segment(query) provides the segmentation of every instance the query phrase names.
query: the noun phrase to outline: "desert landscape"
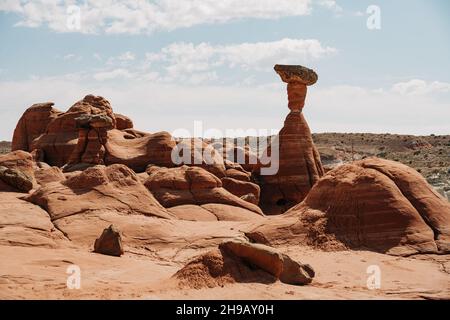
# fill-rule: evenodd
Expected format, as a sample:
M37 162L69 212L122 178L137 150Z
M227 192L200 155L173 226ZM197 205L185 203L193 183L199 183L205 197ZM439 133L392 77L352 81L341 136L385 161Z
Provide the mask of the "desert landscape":
M129 117L113 112L114 101L90 94L61 111L51 102L38 102L27 108L17 122L11 142L1 142L0 178L0 299L431 299L435 300L450 299L450 135L423 136L361 133L311 133L302 110L308 107L307 90L319 80L316 72L302 65L277 65L273 68L287 87L287 109L280 103L280 111L287 115L278 136L257 138L271 141L263 151L251 145L237 146L233 138L209 139L175 137L166 131L150 133L138 130Z

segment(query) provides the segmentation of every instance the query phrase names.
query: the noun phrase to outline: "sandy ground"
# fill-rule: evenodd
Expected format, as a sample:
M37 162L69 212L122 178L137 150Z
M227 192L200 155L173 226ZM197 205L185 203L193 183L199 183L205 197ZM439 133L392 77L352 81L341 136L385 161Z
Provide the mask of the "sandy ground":
M363 251L325 252L299 246L279 248L299 261L311 264L317 273L312 284L307 286L294 286L277 282L272 284L250 283L230 284L222 287L199 289L180 289L175 281L170 277L184 264L166 262L149 257L127 253L119 258L96 254L82 248L56 249L9 246L0 246L0 255L2 259L0 266L0 299L175 299L409 299L450 299L450 256L431 255L403 258ZM81 289L68 289L66 283L69 276L66 269L73 264L80 266L81 276ZM368 275L367 268L371 265L379 266L381 276L380 289L368 289L367 284Z

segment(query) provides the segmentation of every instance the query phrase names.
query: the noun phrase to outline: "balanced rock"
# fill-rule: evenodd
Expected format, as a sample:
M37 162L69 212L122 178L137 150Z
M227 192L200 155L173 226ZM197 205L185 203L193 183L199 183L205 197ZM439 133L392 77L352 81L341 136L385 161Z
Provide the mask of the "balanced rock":
M104 229L100 237L95 240L94 247L94 252L114 256L121 256L124 252L120 232L112 225L108 226L110 227Z
M406 255L420 253L450 252L450 203L434 190L418 172L407 166L396 162L375 158L368 158L363 160L343 165L327 173L312 189L303 202L288 211L285 218L298 216L306 229L309 243L326 249L335 247L337 242L348 248L365 249L396 255Z
M75 119L77 128L78 128L78 141L76 147L68 161L68 165L81 163L90 164L104 164L105 151L106 151L105 147L107 136L107 131L113 128L113 120L106 114L85 114Z
M276 65L275 70L288 85L287 87L290 111L281 130L277 136L268 147L263 156L271 159L270 166L275 168L276 173L262 174L261 167L257 170L261 187L261 204L267 214L281 213L303 200L311 188L324 173L319 154L313 142L310 130L302 112L306 95L307 86L316 83L317 77L315 72L304 67Z

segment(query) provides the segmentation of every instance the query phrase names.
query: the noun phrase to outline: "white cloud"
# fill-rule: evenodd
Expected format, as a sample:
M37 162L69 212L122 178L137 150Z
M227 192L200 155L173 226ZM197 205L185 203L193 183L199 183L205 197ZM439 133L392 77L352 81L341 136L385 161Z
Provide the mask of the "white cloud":
M272 19L289 16L302 16L310 13L311 0L220 0L157 0L153 1L115 0L87 0L83 1L31 0L16 1L4 0L0 4L0 11L14 12L21 17L18 26L37 27L45 25L52 30L59 32L66 32L77 31L85 33L149 33L162 30L171 30L189 27L201 24L223 23L238 19L249 18ZM81 8L81 30L69 30L66 23L68 18L67 7L74 4Z
M119 56L118 55L118 60L123 61L131 61L135 60L135 56L132 52L128 51L124 53Z
M343 8L337 4L338 3L334 0L320 0L318 3L319 5L328 9L331 10L337 14L339 14L343 12Z
M393 85L392 90L394 92L399 93L403 95L421 95L433 93L437 93L450 92L450 83L444 82L435 81L427 83L426 81L418 79L413 79L406 82L400 82Z
M121 68L117 68L119 69L114 69L110 71L99 72L94 74L93 77L95 80L100 81L110 80L120 78L128 78L128 79L133 77L133 75L129 70Z
M68 54L63 56L63 60L70 60L76 57L76 55L74 54Z
M219 67L236 68L240 68L245 70L270 71L272 66L277 63L286 64L292 63L297 64L301 63L306 64L310 61L333 55L338 51L335 48L324 46L316 39L303 40L301 39L290 39L286 38L278 41L234 44L228 45L212 45L208 43L201 43L196 45L192 43L175 43L163 48L158 52L147 53L146 56L150 63L157 62L163 65L166 71L169 79L173 79L198 72L202 73L213 70Z
M182 83L196 85L203 83L210 83L218 80L222 83L227 81L235 83L242 80L233 76L243 70L255 72L263 71L271 72L273 65L277 63L294 64L308 64L312 61L334 55L338 49L322 45L317 39L290 39L286 38L278 41L234 44L224 45L212 45L208 43L195 44L182 42L173 43L155 52L147 52L144 59L138 60L133 53L128 51L118 56L113 56L107 59L102 70L95 70L94 80L102 81L122 77L128 77L132 75L135 80L145 81L149 79L160 82L174 83ZM102 59L97 54L97 59ZM235 69L235 73L229 71Z

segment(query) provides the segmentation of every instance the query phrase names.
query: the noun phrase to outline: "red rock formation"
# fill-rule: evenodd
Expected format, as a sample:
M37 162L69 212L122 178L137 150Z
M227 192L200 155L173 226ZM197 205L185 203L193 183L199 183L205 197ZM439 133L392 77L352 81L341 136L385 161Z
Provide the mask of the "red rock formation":
M46 131L47 125L61 113L61 112L53 108L54 103L50 102L45 103L40 103L34 104L25 111L16 126L13 136L11 149L12 151L21 150L31 152L32 150L32 145L33 141Z
M342 243L349 248L368 249L386 253L404 255L417 253L438 252L450 252L450 204L434 190L418 172L400 163L374 158L370 158L341 166L329 172L315 185L302 203L289 210L286 215L300 217L308 231L308 240L311 244L325 247L334 246L336 241Z
M259 245L241 241L229 241L220 244L219 248L196 257L174 275L173 278L176 279L181 287L200 289L206 287L210 287L223 286L227 284L239 282L249 283L250 282L256 282L268 284L279 280L285 283L296 285L302 285L309 284L315 275L314 271L311 266L301 264L293 260L288 256L279 252L275 249L264 245Z
M29 153L21 150L17 150L0 156L0 191L14 191L27 192L31 190L35 184L34 173L34 165L33 156Z
M78 132L78 142L76 147L68 161L68 165L81 163L90 164L104 164L105 150L106 152L105 146L107 138L107 131L113 128L113 121L109 116L102 114L98 115L84 115L77 118L75 120L77 124Z
M0 206L0 245L6 245L28 247L34 248L38 247L45 248L66 248L70 246L69 242L60 231L55 228L50 219L46 211L38 206L22 200L18 198L24 195L10 192L2 192L0 196L1 197ZM6 256L2 256L2 263L5 263Z
M279 157L271 160L271 166L278 166L278 173L271 175L260 175L259 179L261 187L261 204L265 212L269 214L281 213L303 200L311 188L324 173L319 154L313 142L310 130L302 112L306 95L307 86L315 83L317 79L316 73L312 70L299 66L286 66L276 65L275 69L284 82L288 83L287 88L290 112L287 117L281 130L278 135L265 152L266 156L274 155L274 151L278 150Z
M315 275L315 273L311 266L307 264L301 264L293 260L288 256L267 245L257 244L240 241L228 241L221 244L219 248L232 255L240 258L254 266L258 267L274 276L278 279L285 283L297 285L302 285L309 284Z
M183 166L175 168L166 168L150 167L148 171L149 176L145 183L145 185L155 196L164 207L171 207L188 204L195 204L199 205L212 204L225 204L246 209L262 215L262 211L255 205L245 201L234 195L223 188L221 180L214 175L199 167L194 167Z
M79 130L76 119L82 116L91 115L106 115L111 119L113 128L116 122L109 102L104 98L91 95L88 95L76 103L65 112L59 114L49 122L46 128L45 133L33 141L31 149L38 149L42 151L44 156L44 161L51 165L55 165L60 167L68 163L74 151L77 147L79 134Z
M259 203L260 193L260 188L257 184L250 182L237 180L229 177L226 177L221 179L223 187L231 193L239 197L248 196L246 195L252 194L254 197L254 202L250 202L257 205Z
M52 182L56 182L60 181L65 180L65 177L60 168L58 167L52 166L54 167L38 168L34 171L34 175L37 183L38 184L42 186Z
M144 186L132 170L123 165L116 164L107 167L98 165L87 169L80 173L75 173L65 180L52 183L42 186L25 199L46 209L53 221L64 217L83 213L108 212L117 212L123 214L139 214L164 218L171 218L172 216L162 207L148 190Z
M142 136L130 137L130 132L113 129L107 132L105 147L106 152L105 157L105 164L111 164L118 163L123 164L131 168L137 172L145 171L146 167L150 164L161 166L170 167L174 166L171 157L172 150L176 146L176 142L168 132L160 132L153 134L146 134Z

